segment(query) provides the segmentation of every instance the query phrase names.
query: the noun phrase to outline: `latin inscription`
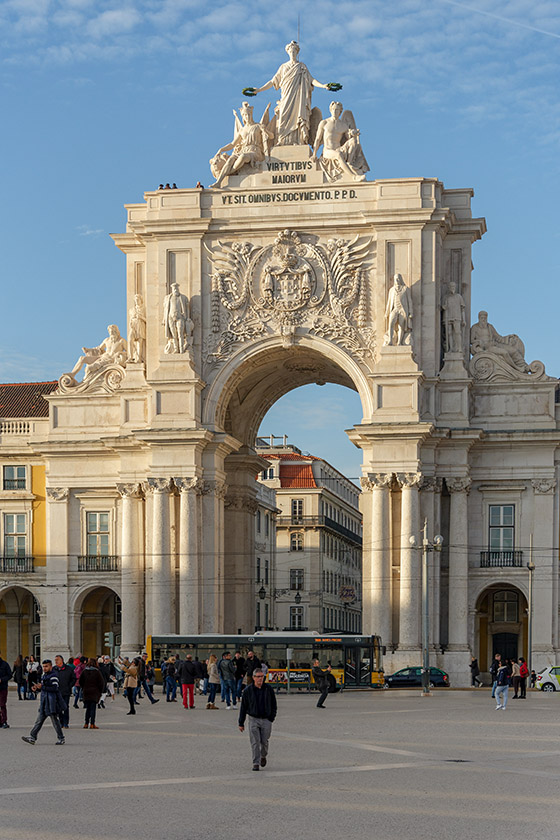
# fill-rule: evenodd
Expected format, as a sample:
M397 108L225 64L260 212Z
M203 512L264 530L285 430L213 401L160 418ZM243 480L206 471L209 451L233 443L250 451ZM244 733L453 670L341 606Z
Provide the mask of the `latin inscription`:
M221 196L223 205L228 205L295 202L304 201L325 201L354 199L358 197L355 189L326 189L324 190L305 190L289 192L263 193L245 193Z

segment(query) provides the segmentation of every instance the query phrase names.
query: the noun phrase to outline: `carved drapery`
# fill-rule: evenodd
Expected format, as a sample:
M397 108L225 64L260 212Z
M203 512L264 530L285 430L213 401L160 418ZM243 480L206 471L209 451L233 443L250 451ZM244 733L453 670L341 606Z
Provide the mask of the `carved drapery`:
M446 478L446 485L450 494L461 493L469 493L472 482L470 477L455 477L451 478Z
M47 487L46 492L47 498L51 501L66 501L69 496L69 488L61 488Z
M555 479L532 479L531 483L534 491L537 494L551 494L554 490L557 483Z

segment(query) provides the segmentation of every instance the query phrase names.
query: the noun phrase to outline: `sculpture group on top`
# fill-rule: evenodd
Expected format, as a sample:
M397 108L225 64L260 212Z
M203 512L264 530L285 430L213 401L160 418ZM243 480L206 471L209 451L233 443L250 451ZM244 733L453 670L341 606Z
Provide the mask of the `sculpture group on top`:
M470 364L470 372L475 379L487 381L543 380L550 379L545 374L545 365L539 361L534 361L528 365L525 359L525 347L519 336L512 334L502 337L488 321L488 312L480 311L478 315L478 322L471 327L470 339L472 358Z
M119 329L116 325L109 325L107 329L109 334L98 346L90 348L82 347L82 353L71 372L63 374L59 380L59 389L60 393L73 392L79 392L96 388L110 391L118 388L124 376L128 356L126 340L121 336ZM76 377L83 367L85 368L83 380L79 382Z
M312 92L314 87L336 92L343 87L338 83L321 83L314 78L306 65L299 61L299 45L294 40L285 47L289 58L266 84L257 88L250 87L243 90L244 95L250 97L272 88L281 92L272 117L268 104L259 123L254 123L252 106L243 101L240 111L241 121L234 110L234 136L232 141L219 149L210 162L211 170L216 180L213 187L220 187L227 176L237 173L246 165L255 169L262 165L274 146L309 145L313 151L313 159L319 162L328 180L334 181L340 178L363 180L369 168L360 143L360 134L351 111L344 111L341 102L330 103L330 117L323 119L320 109L312 106ZM321 144L323 148L323 156L317 157Z

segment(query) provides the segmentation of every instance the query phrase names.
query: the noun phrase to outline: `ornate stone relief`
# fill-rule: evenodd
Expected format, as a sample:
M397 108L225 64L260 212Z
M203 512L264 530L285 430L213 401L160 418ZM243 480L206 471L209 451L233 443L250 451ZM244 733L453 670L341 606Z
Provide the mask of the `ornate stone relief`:
M552 479L533 479L531 483L535 493L538 494L549 494L553 492L556 486L556 480Z
M47 498L52 501L64 501L68 499L69 495L69 488L61 488L47 487L46 492Z
M432 476L423 476L420 483L420 489L426 492L441 492L442 486L442 479L438 477Z
M220 499L225 500L228 488L225 482L218 480L206 480L202 482L201 491L202 495L213 495Z
M116 325L109 325L108 330L109 336L102 341L97 347L90 348L82 347L83 353L79 358L71 372L63 374L58 381L58 393L79 393L95 391L103 391L111 393L119 388L124 377L127 358L127 344ZM85 372L82 382L76 381L76 376L85 365Z
M372 244L370 239L360 242L358 235L351 241L330 239L325 246L303 241L296 231L284 230L279 233L273 244L258 248L247 242L218 243L219 249L208 251L214 267L212 278L212 334L205 349L206 363L212 367L225 361L238 344L277 334L283 335L286 347L294 342L297 329L328 339L363 361L375 353L375 332L367 325L367 272L371 265Z
M391 473L383 474L385 473L368 473L367 477L361 477L360 481L363 492L370 492L377 488L386 488L390 487L393 479L393 474Z
M398 473L396 476L398 482L401 487L410 487L419 486L423 478L422 473L416 472L418 473Z
M139 483L119 484L117 486L117 490L122 497L131 498L141 498L142 494L142 485Z
M470 336L472 357L469 370L475 380L486 382L525 381L545 381L553 379L545 375L545 365L539 361L534 361L529 364L524 360L525 350L522 340L515 334L501 336L487 320L487 312L481 310L478 322L471 327Z
M253 497L247 494L228 493L225 498L225 507L231 510L246 511L254 515L256 514L259 507L258 501Z
M154 493L161 493L170 491L173 485L172 480L168 478L148 478L146 482L142 485L145 492Z
M203 482L199 477L186 478L178 477L174 477L173 480L175 486L180 493L193 491L197 494L202 494Z
M469 493L471 486L472 482L469 477L456 477L452 478L445 478L447 488L450 493Z

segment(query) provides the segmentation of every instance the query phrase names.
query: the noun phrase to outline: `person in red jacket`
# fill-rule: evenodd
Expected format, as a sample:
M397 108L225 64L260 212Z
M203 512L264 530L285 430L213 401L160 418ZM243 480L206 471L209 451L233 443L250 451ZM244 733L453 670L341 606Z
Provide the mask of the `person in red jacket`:
M522 656L519 659L520 672L519 676L520 680L519 689L520 687L520 692L519 699L526 699L526 689L527 679L529 675L529 670L526 661Z

